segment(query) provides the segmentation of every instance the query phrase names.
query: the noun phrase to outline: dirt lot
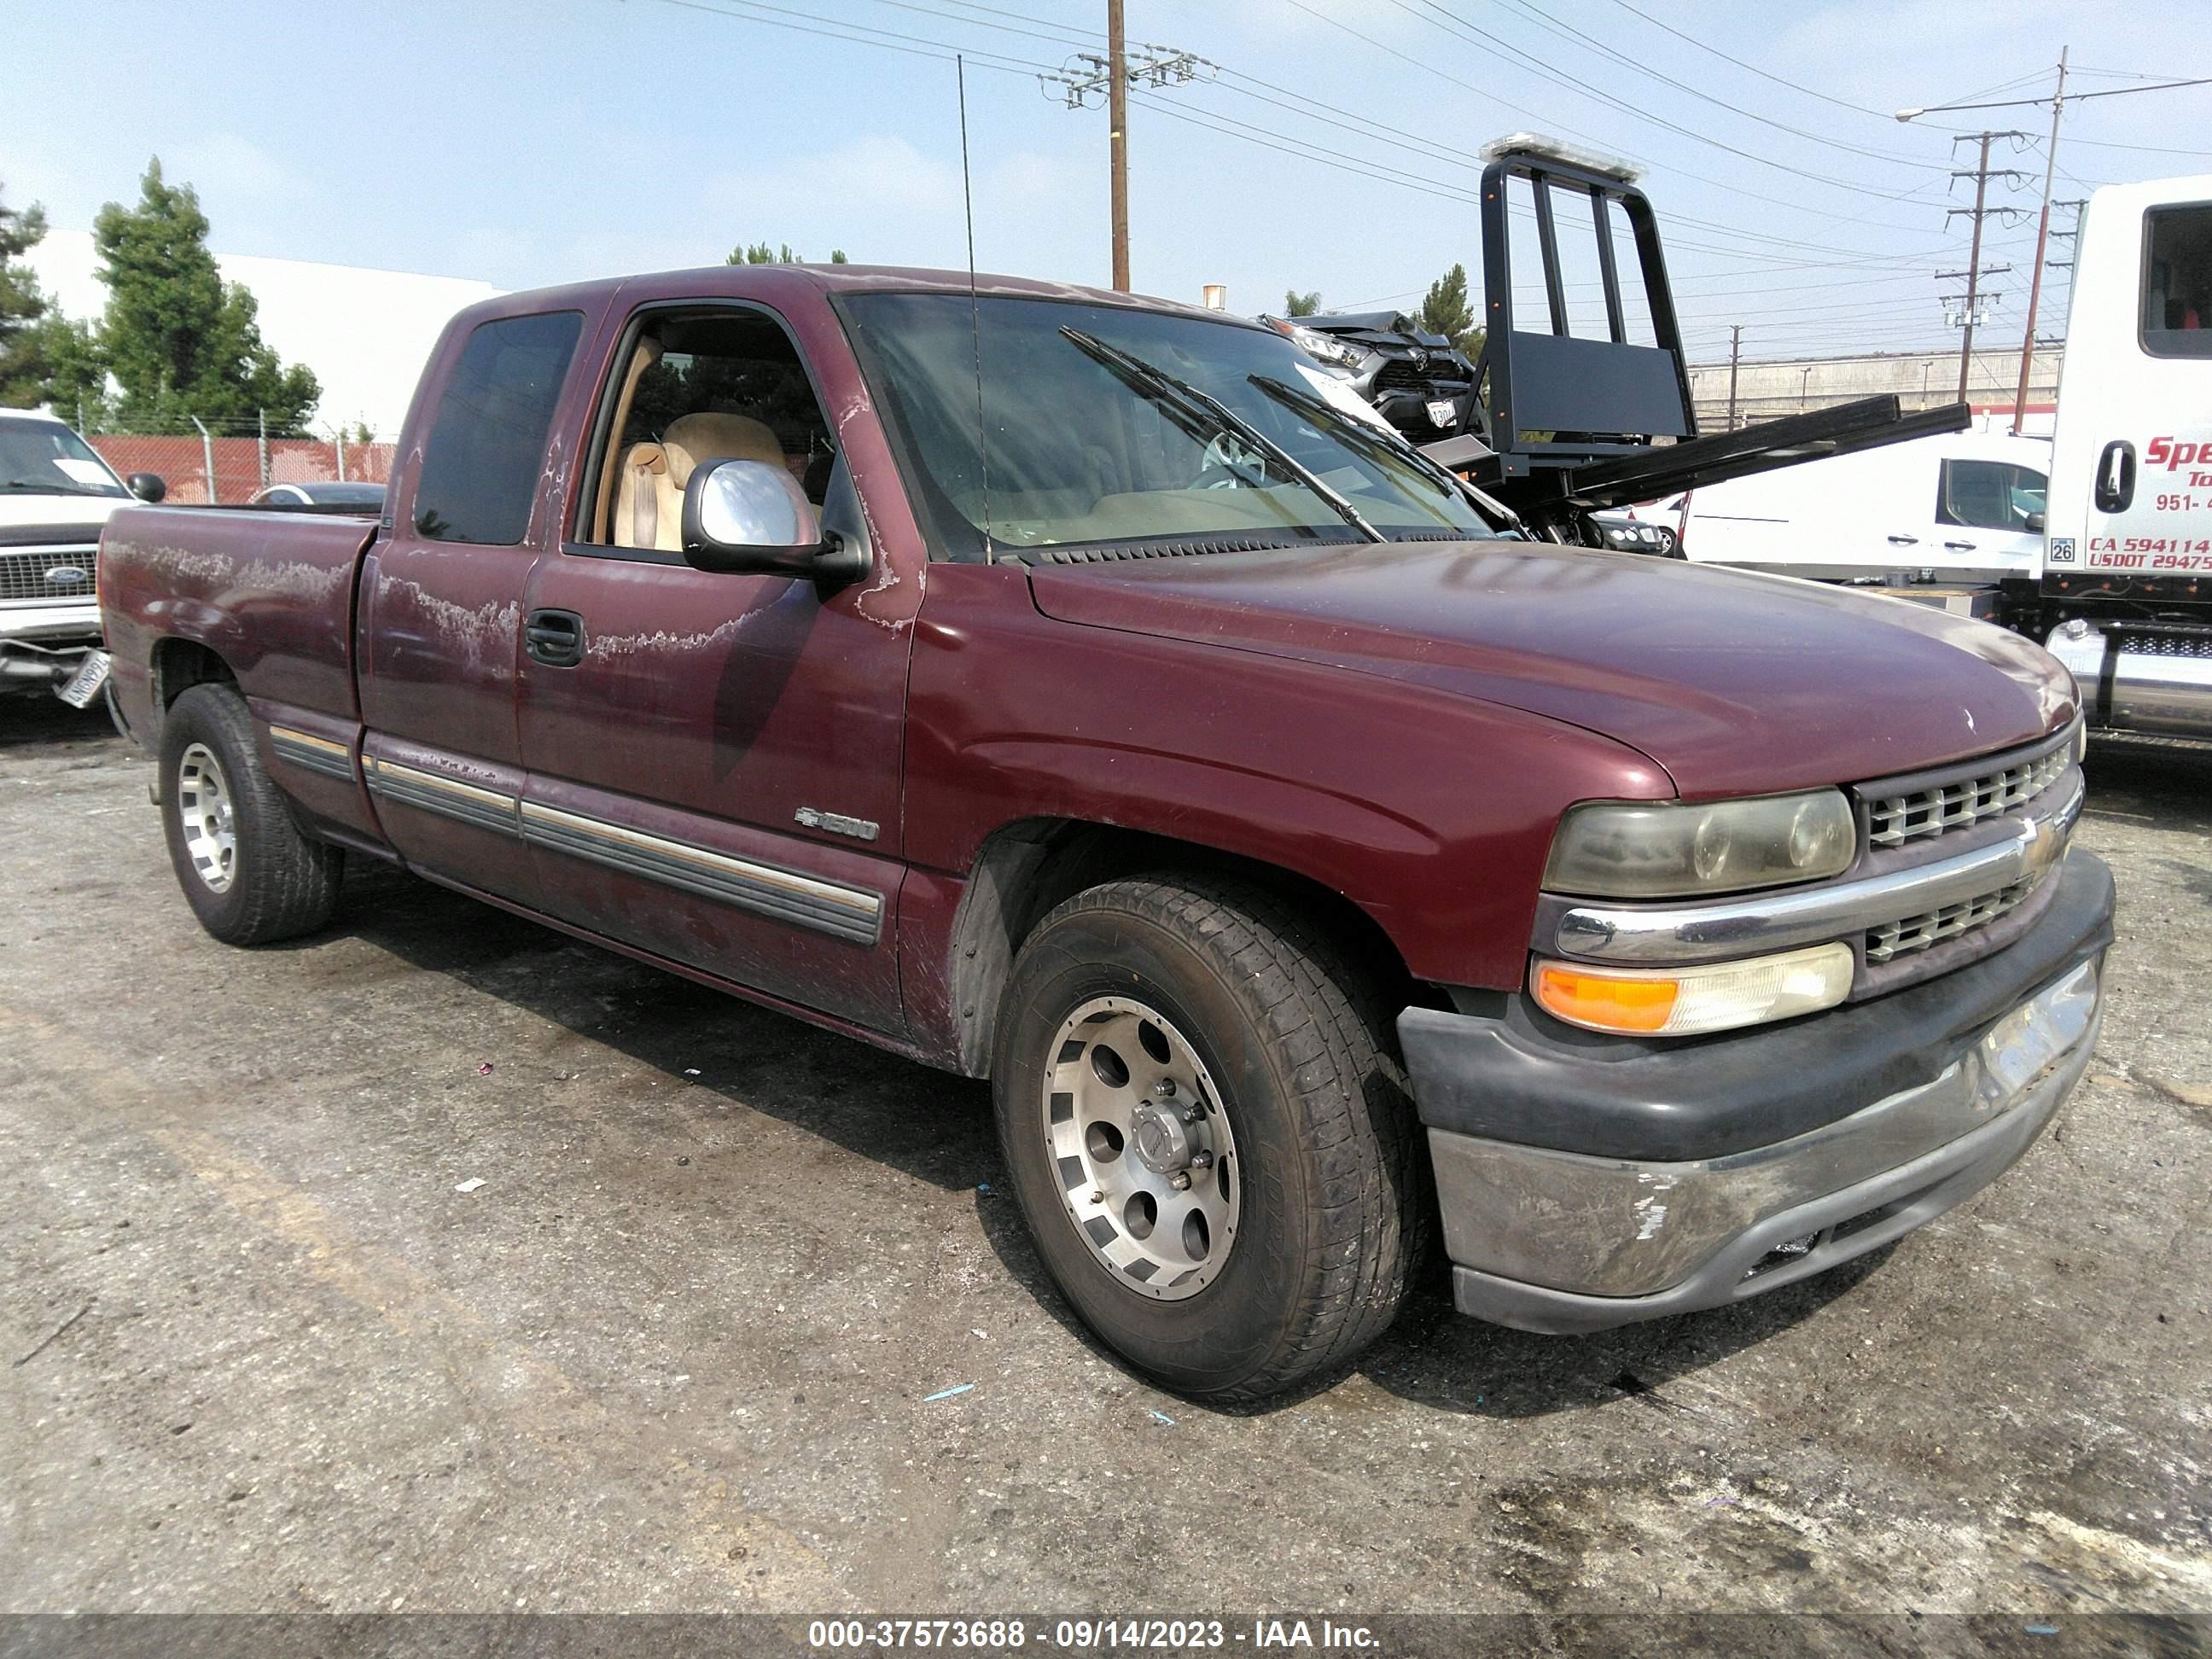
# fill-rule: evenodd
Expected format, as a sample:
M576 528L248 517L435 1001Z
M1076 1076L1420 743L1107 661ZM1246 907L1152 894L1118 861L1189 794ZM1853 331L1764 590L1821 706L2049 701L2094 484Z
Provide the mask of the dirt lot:
M2212 1609L2212 1280L2204 1266L2212 1126L2212 759L2162 750L2096 750L2083 840L2114 864L2122 905L2102 1054L2054 1133L1996 1188L1872 1261L1741 1308L1580 1340L1524 1337L1454 1317L1439 1280L1353 1373L1265 1410L1200 1409L1133 1380L1076 1329L1042 1279L1001 1179L984 1089L878 1054L384 871L356 871L337 924L301 945L242 954L206 939L174 890L139 759L94 716L0 702L0 858L12 875L0 946L0 1610L910 1609L2036 1612Z

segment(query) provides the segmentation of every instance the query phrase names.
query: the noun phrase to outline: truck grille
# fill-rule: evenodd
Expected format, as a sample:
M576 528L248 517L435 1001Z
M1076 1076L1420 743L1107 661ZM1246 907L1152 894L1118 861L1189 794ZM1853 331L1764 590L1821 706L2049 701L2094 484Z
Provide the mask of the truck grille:
M1465 390L1465 383L1438 371L1436 367L1420 368L1409 359L1396 359L1387 362L1377 373L1374 384L1377 390L1408 391L1442 395Z
M2070 763L2070 746L2062 746L2044 756L1948 784L1912 793L1868 797L1869 840L1874 847L1896 847L1917 838L1938 836L1999 815L2027 802L2053 783Z
M2033 891L2036 883L2026 880L1928 912L1905 917L1868 930L1864 938L1867 963L1879 966L1902 956L1917 952L1984 925L2015 908Z
M90 600L95 597L96 548L92 545L72 548L49 548L27 552L12 551L0 553L0 602L30 600ZM82 573L82 580L62 581L49 580L50 571L70 570Z

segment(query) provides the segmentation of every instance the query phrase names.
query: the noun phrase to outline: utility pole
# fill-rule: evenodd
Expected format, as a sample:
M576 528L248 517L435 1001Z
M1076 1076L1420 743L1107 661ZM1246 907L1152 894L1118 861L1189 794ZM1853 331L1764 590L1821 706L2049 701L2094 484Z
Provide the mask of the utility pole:
M2016 434L2021 429L2036 342L2035 333L2045 256L2048 240L2057 147L2065 99L2068 48L2063 46L2057 66L2057 88L2052 100L2052 119L2046 154L2046 168L2037 245L2028 303L2019 380L2016 390L2014 428Z
M2067 286L2067 310L2069 314L2082 218L2086 211L2087 198L2072 198L2052 203L2055 210L2072 210L2073 228L2064 231L2053 230L2051 234L2054 240L2067 240L2069 243L2069 252L2075 256L2064 260L2047 261L2047 268L2053 270L2064 270L2069 272Z
M1741 325L1731 325L1731 348L1729 363L1729 386L1727 419L1728 430L1736 430L1738 401L1737 390Z
M1954 170L1953 179L1972 178L1975 182L1975 201L1972 210L1952 209L1946 216L1970 216L1972 226L1969 264L1965 273L1938 273L1938 280L1951 280L1963 274L1967 285L1963 310L1963 334L1957 395L1960 401L1967 400L1972 343L1979 296L1980 260L1984 219L1990 210L1986 204L1986 185L1992 175L2016 180L2023 177L2016 169L1991 170L1988 165L1991 142L1999 137L2027 138L2027 134L2014 131L1996 132L1984 131L1978 135L1979 148L1978 163L1975 170ZM2011 213L2010 209L1997 209L2000 213ZM1954 146L1964 139L1954 138Z
M1159 88L1187 83L1217 70L1218 66L1189 52L1139 43L1139 52L1133 58L1125 38L1123 0L1107 0L1107 52L1103 55L1084 53L1071 58L1059 73L1038 76L1045 95L1060 97L1071 110L1089 107L1091 95L1103 93L1109 117L1112 286L1118 291L1129 291L1131 283L1128 244L1127 92L1139 83Z
M2068 49L2062 48L2053 96L1945 104L1898 109L1894 118L1905 124L1934 113L2038 106L2049 101L2052 111L2041 216L2014 410L2014 431L2021 424L2036 342L2035 331L2049 228L2057 147L2066 96ZM2200 76L2145 84L2112 88L2076 94L2076 101L2113 96L2172 90L2212 84L2212 76Z
M1127 57L1125 46L1123 0L1108 0L1109 111L1112 263L1112 285L1116 291L1128 291L1131 286L1127 241L1128 227L1127 149Z
M258 452L259 482L261 487L265 489L270 482L270 459L265 410L258 410Z

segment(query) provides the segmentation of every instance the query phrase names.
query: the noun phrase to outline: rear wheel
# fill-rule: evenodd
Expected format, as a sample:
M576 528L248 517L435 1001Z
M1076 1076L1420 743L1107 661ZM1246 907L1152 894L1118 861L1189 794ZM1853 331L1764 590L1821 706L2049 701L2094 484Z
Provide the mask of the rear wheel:
M1429 1214L1414 1124L1383 1016L1335 950L1265 889L1237 880L1179 877L1119 881L1079 894L1045 917L1022 946L1006 992L993 1073L999 1125L1013 1182L1048 1270L1081 1316L1116 1352L1167 1385L1192 1395L1242 1400L1276 1392L1353 1355L1389 1323L1402 1299Z
M191 687L176 700L164 720L161 749L164 828L173 867L185 898L206 931L224 942L247 946L311 932L326 921L335 907L343 871L342 850L305 836L261 762L250 713L240 692L230 685L209 684Z

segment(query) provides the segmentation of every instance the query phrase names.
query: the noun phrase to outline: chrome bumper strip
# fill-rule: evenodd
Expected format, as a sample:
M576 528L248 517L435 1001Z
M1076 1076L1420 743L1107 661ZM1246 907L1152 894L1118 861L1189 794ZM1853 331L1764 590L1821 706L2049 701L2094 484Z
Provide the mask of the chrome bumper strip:
M853 942L874 945L881 938L884 899L880 893L818 878L546 805L376 757L366 756L363 765L368 787L379 797L521 840L524 843Z
M1962 902L2018 883L2037 883L2061 860L2085 799L2085 783L2077 769L2055 806L2029 802L2011 836L1969 853L1880 876L1711 902L1647 907L1577 903L1559 915L1549 947L1560 954L1594 961L1645 965L1718 960L1844 939L1906 915Z
M338 781L352 782L355 776L351 754L347 746L294 728L271 725L269 729L272 753L293 766Z

